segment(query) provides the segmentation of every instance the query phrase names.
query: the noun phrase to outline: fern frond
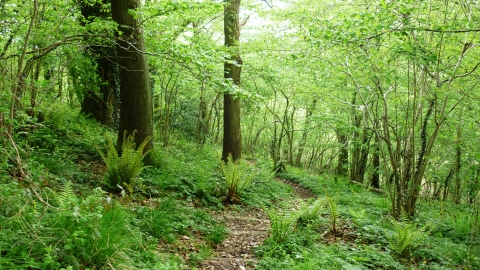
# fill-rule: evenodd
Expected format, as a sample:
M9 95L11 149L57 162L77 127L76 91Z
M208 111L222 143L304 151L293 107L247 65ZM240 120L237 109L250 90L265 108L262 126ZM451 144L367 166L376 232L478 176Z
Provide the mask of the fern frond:
M419 227L414 224L404 217L404 218L401 217L399 221L393 221L394 223L395 233L389 237L389 243L390 247L397 255L402 256L407 256L411 252L421 245L423 241L428 235L433 228L430 224L426 224L425 226Z
M326 199L327 199L330 212L331 220L331 228L332 232L336 232L336 226L338 221L339 215L336 202L330 197L328 193L326 193Z
M300 208L300 212L299 217L302 222L310 222L319 217L320 212L322 208L323 208L327 201L327 200L319 198L315 200L315 201L308 205L304 205L304 206Z
M109 188L113 189L126 188L130 189L133 187L133 183L141 172L144 167L143 160L148 153L148 151L144 153L144 149L152 139L152 137L148 137L142 142L138 148L136 146L135 139L136 131L127 136L126 130L123 135L123 143L121 149L121 155L119 155L111 137L106 137L108 145L105 144L106 154L97 149L99 151L102 158L105 162L107 167L107 175L105 183Z
M297 222L299 219L300 212L296 211L286 211L282 212L272 211L266 211L269 217L271 222L271 227L269 232L270 236L275 242L279 243L285 241L289 235L297 229Z
M254 174L248 174L248 165L243 164L238 160L234 162L230 153L227 158L227 162L223 162L222 160L218 160L225 179L228 191L227 198L230 202L238 198L243 190L249 185L253 178Z
M74 206L77 198L73 190L71 182L69 181L64 185L57 198L59 204L59 208L65 211L71 209L72 206Z

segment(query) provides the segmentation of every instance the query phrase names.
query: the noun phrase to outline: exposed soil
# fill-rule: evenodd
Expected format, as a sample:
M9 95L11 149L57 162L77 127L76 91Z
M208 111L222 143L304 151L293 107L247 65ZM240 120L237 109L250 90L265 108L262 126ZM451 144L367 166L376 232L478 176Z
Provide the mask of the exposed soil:
M242 211L236 211L228 208L216 217L225 223L229 230L229 235L224 241L215 248L213 257L203 261L202 260L200 269L207 270L215 270L220 269L224 270L251 269L255 269L256 259L253 253L254 249L263 243L268 236L268 232L270 229L270 222L267 215L263 210L253 209Z
M322 242L329 245L340 242L345 243L349 243L354 246L356 246L356 242L357 236L356 232L351 224L343 222L340 222L337 227L335 232L334 232L329 228L323 228L325 229L322 234Z
M291 186L293 189L295 194L300 198L306 200L311 198L315 198L318 196L309 189L304 187L303 187L299 184L293 181L288 180L281 178L277 178L277 180L281 182Z

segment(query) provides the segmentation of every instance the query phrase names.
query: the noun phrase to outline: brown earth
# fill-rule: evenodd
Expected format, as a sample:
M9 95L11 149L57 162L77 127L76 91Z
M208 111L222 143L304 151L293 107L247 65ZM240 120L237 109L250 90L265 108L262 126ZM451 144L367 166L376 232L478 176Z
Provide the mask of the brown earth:
M251 209L243 211L236 211L231 208L227 208L224 212L218 215L217 218L225 223L229 230L229 234L225 240L215 248L213 257L203 261L202 260L200 269L205 270L220 270L255 269L256 259L253 253L255 248L261 245L268 236L268 232L270 229L270 222L267 215L263 210L255 209Z
M280 178L277 178L277 180L281 182L291 186L293 188L294 192L297 196L298 197L302 199L307 200L311 198L315 198L318 196L309 189L304 187L303 187L299 184L295 182L288 180Z

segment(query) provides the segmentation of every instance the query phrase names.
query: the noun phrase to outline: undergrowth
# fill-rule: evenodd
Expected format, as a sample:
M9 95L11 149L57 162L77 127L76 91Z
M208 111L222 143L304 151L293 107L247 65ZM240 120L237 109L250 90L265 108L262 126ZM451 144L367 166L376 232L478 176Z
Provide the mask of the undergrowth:
M422 208L415 220L396 221L389 216L390 204L385 196L373 193L360 186L350 184L347 179L335 179L327 175L315 176L295 168L287 167L287 172L278 176L296 182L302 186L308 188L318 195L318 200L286 212L279 211L271 213L272 229L269 239L256 251L261 258L258 269L408 269L412 268L425 269L439 269L463 267L469 269L479 268L478 256L470 253L479 242L467 241L477 232L474 212L469 213L468 208L454 206L449 203L420 203ZM314 209L320 209L317 221L303 227L299 226L302 216L310 216ZM328 232L334 230L334 223L338 233ZM324 200L321 204L319 200Z
M28 119L20 125L14 137L18 153L7 140L1 144L0 172L0 269L194 269L199 261L211 256L213 247L222 242L228 233L228 229L211 215L224 210L223 198L228 194L224 176L218 166L217 145L198 146L193 142L179 138L166 147L155 147L151 154L152 166L147 167L139 174L129 200L101 191L101 182L105 167L95 147L105 141L101 134L112 134L107 130L63 107L51 107L44 110L45 122L32 124ZM279 175L313 191L319 199L303 202L296 200L290 187L275 180L269 160L250 160L252 176L247 189L242 190L238 207L253 209L262 208L269 214L271 225L270 237L254 251L258 258L257 269L474 269L480 268L478 206L457 205L434 200L418 202L418 212L414 218L399 222L391 220L389 199L380 194L375 194L358 185L351 185L348 180L327 175L312 175L300 169L287 166L287 173ZM20 168L27 174L21 175Z
M0 234L2 255L0 265L8 269L24 269L29 268L50 269L69 268L75 269L86 268L100 268L106 266L119 268L132 263L128 252L142 244L137 239L137 231L128 227L129 216L122 206L116 205L105 210L105 193L98 188L94 190L92 194L82 198L76 196L69 182L58 192L48 189L42 189L39 197L32 195L33 188L22 189L15 183L4 183L0 188L1 197L9 199L1 201L0 207L3 211L2 220L2 230ZM39 200L41 198L49 198L48 202Z
M227 233L227 229L223 224L219 223L206 212L204 210L198 209L185 205L185 203L171 198L166 198L156 202L157 205L153 208L147 207L139 207L135 208L136 216L140 228L144 232L154 237L166 242L171 243L179 239L183 236L193 237L200 236L213 245L217 244L223 241Z

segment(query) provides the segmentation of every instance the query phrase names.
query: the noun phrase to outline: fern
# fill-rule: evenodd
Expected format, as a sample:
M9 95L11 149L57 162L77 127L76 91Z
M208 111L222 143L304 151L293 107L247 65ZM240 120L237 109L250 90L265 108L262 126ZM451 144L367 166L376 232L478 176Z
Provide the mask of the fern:
M433 228L430 224L420 227L409 221L406 217L401 217L399 221L393 221L395 230L395 233L389 237L389 245L392 251L398 256L405 257L407 256L421 245L423 241L428 235Z
M284 242L290 234L294 232L297 228L298 222L300 216L298 211L289 211L283 212L271 211L267 211L270 220L271 226L269 233L270 238L277 243Z
M220 160L220 166L224 175L227 187L228 192L227 193L227 200L230 202L234 202L235 200L239 200L242 191L246 188L253 178L253 174L247 175L248 165L242 164L238 161L234 162L230 154L226 163Z
M71 209L71 207L76 205L76 202L77 198L73 190L73 188L71 183L69 180L64 186L58 195L57 199L59 204L59 208L64 211Z
M116 190L122 190L126 189L130 192L133 192L134 183L138 176L144 168L143 158L148 154L148 151L144 153L145 148L152 138L153 137L148 137L136 148L135 138L136 130L131 135L127 136L127 132L125 130L123 137L123 142L120 156L113 142L112 138L106 136L107 141L107 145L105 145L106 153L105 154L97 148L107 167L107 175L104 183L111 189Z
M318 198L318 199L311 203L312 204L307 204L302 207L300 211L299 218L299 222L302 223L306 223L310 222L314 220L319 216L320 212L320 211L324 206L326 202L326 200Z
M335 201L330 197L328 193L326 193L326 198L328 202L328 206L330 211L331 221L331 230L334 234L336 231L336 227L338 222L339 214L337 209L337 205Z

